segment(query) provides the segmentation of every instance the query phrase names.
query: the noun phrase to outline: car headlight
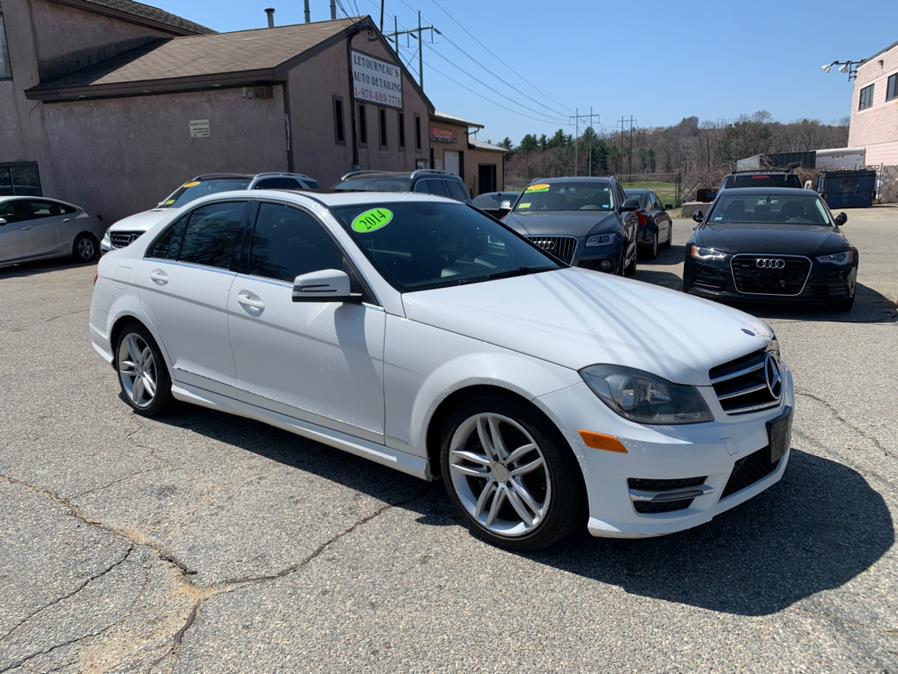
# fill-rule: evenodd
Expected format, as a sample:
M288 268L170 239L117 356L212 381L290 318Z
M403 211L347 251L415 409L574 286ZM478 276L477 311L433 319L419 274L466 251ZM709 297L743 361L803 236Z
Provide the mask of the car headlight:
M725 260L729 257L729 253L728 253L711 248L702 247L695 245L690 245L690 254L692 258L698 259L704 261L721 261Z
M712 421L713 417L697 387L672 383L662 378L640 370L619 366L599 364L581 369L580 375L593 392L609 407L619 415L632 421L647 424L686 424Z
M111 247L111 238L110 229L107 229L102 239L101 244L104 245Z
M613 244L616 240L616 235L613 233L602 234L592 235L587 238L585 245L587 247L594 247L596 246Z
M817 257L816 260L821 263L840 265L844 265L848 264L851 258L851 253L847 250L842 252Z

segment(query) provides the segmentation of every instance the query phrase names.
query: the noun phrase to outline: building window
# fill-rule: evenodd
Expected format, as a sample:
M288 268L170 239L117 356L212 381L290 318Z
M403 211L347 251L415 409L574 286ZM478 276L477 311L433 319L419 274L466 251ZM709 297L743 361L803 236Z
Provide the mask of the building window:
M398 131L399 147L404 150L405 147L405 134L404 117L404 113L400 112L398 114Z
M333 103L334 119L335 141L338 144L345 144L345 130L344 125L343 102L342 98L338 96L333 96Z
M415 143L417 151L422 149L421 117L416 114L415 117Z
M42 192L37 163L17 163L15 164L0 164L0 196L42 196Z
M367 144L367 131L366 108L363 104L358 105L358 112L359 118L358 122L359 132L359 143L363 145Z
M379 139L381 148L386 148L388 143L387 138L387 133L386 110L382 109L379 109Z
M873 103L874 89L874 84L870 84L860 90L859 103L859 110L863 110L871 107Z
M888 76L887 84L886 101L889 101L898 98L898 73Z
M4 18L1 10L0 13L0 79L7 79L12 77L11 67L10 67L5 28Z

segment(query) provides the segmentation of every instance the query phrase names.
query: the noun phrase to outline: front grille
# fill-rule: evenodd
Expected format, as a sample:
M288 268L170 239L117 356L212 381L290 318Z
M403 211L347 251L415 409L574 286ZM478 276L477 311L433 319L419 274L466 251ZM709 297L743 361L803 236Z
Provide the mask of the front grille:
M567 263L571 263L573 259L577 244L577 239L573 237L529 237L531 242L542 249L554 255Z
M124 231L120 232L110 232L110 238L112 247L116 249L123 248L127 246L141 236L144 232L136 231Z
M770 462L770 447L765 447L740 459L735 463L729 479L721 495L721 500L748 487L774 472L780 461Z
M772 353L772 359L776 358L770 346L716 367L709 370L709 377L722 408L728 414L733 415L749 413L779 406L782 387L781 381L768 387L767 359L768 353ZM777 373L781 375L778 362L775 362Z
M772 295L797 295L801 293L810 273L811 263L808 258L800 256L762 255L735 255L731 262L731 267L735 289L740 293Z
M692 504L693 498L680 500L663 502L635 502L634 506L637 512L641 514L653 514L670 512L687 509Z

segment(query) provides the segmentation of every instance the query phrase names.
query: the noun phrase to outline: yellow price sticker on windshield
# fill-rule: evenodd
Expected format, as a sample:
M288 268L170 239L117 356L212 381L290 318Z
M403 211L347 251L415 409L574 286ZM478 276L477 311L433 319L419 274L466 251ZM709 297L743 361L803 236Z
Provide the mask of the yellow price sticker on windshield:
M520 209L529 209L531 206L531 202L523 202L519 204L517 208Z
M200 181L193 181L186 183L181 187L186 188L190 188L198 186L201 184Z
M549 184L543 184L537 184L529 186L525 189L525 193L529 193L546 192L550 191L551 187Z
M166 206L170 206L174 204L176 200L174 199L168 199L165 203Z

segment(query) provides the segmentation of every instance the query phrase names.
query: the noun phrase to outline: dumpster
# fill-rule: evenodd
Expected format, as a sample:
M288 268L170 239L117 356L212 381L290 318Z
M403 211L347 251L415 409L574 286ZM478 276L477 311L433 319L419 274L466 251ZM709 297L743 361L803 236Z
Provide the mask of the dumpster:
M876 170L855 170L853 171L831 171L821 173L818 178L817 190L831 209L872 207L876 189Z

